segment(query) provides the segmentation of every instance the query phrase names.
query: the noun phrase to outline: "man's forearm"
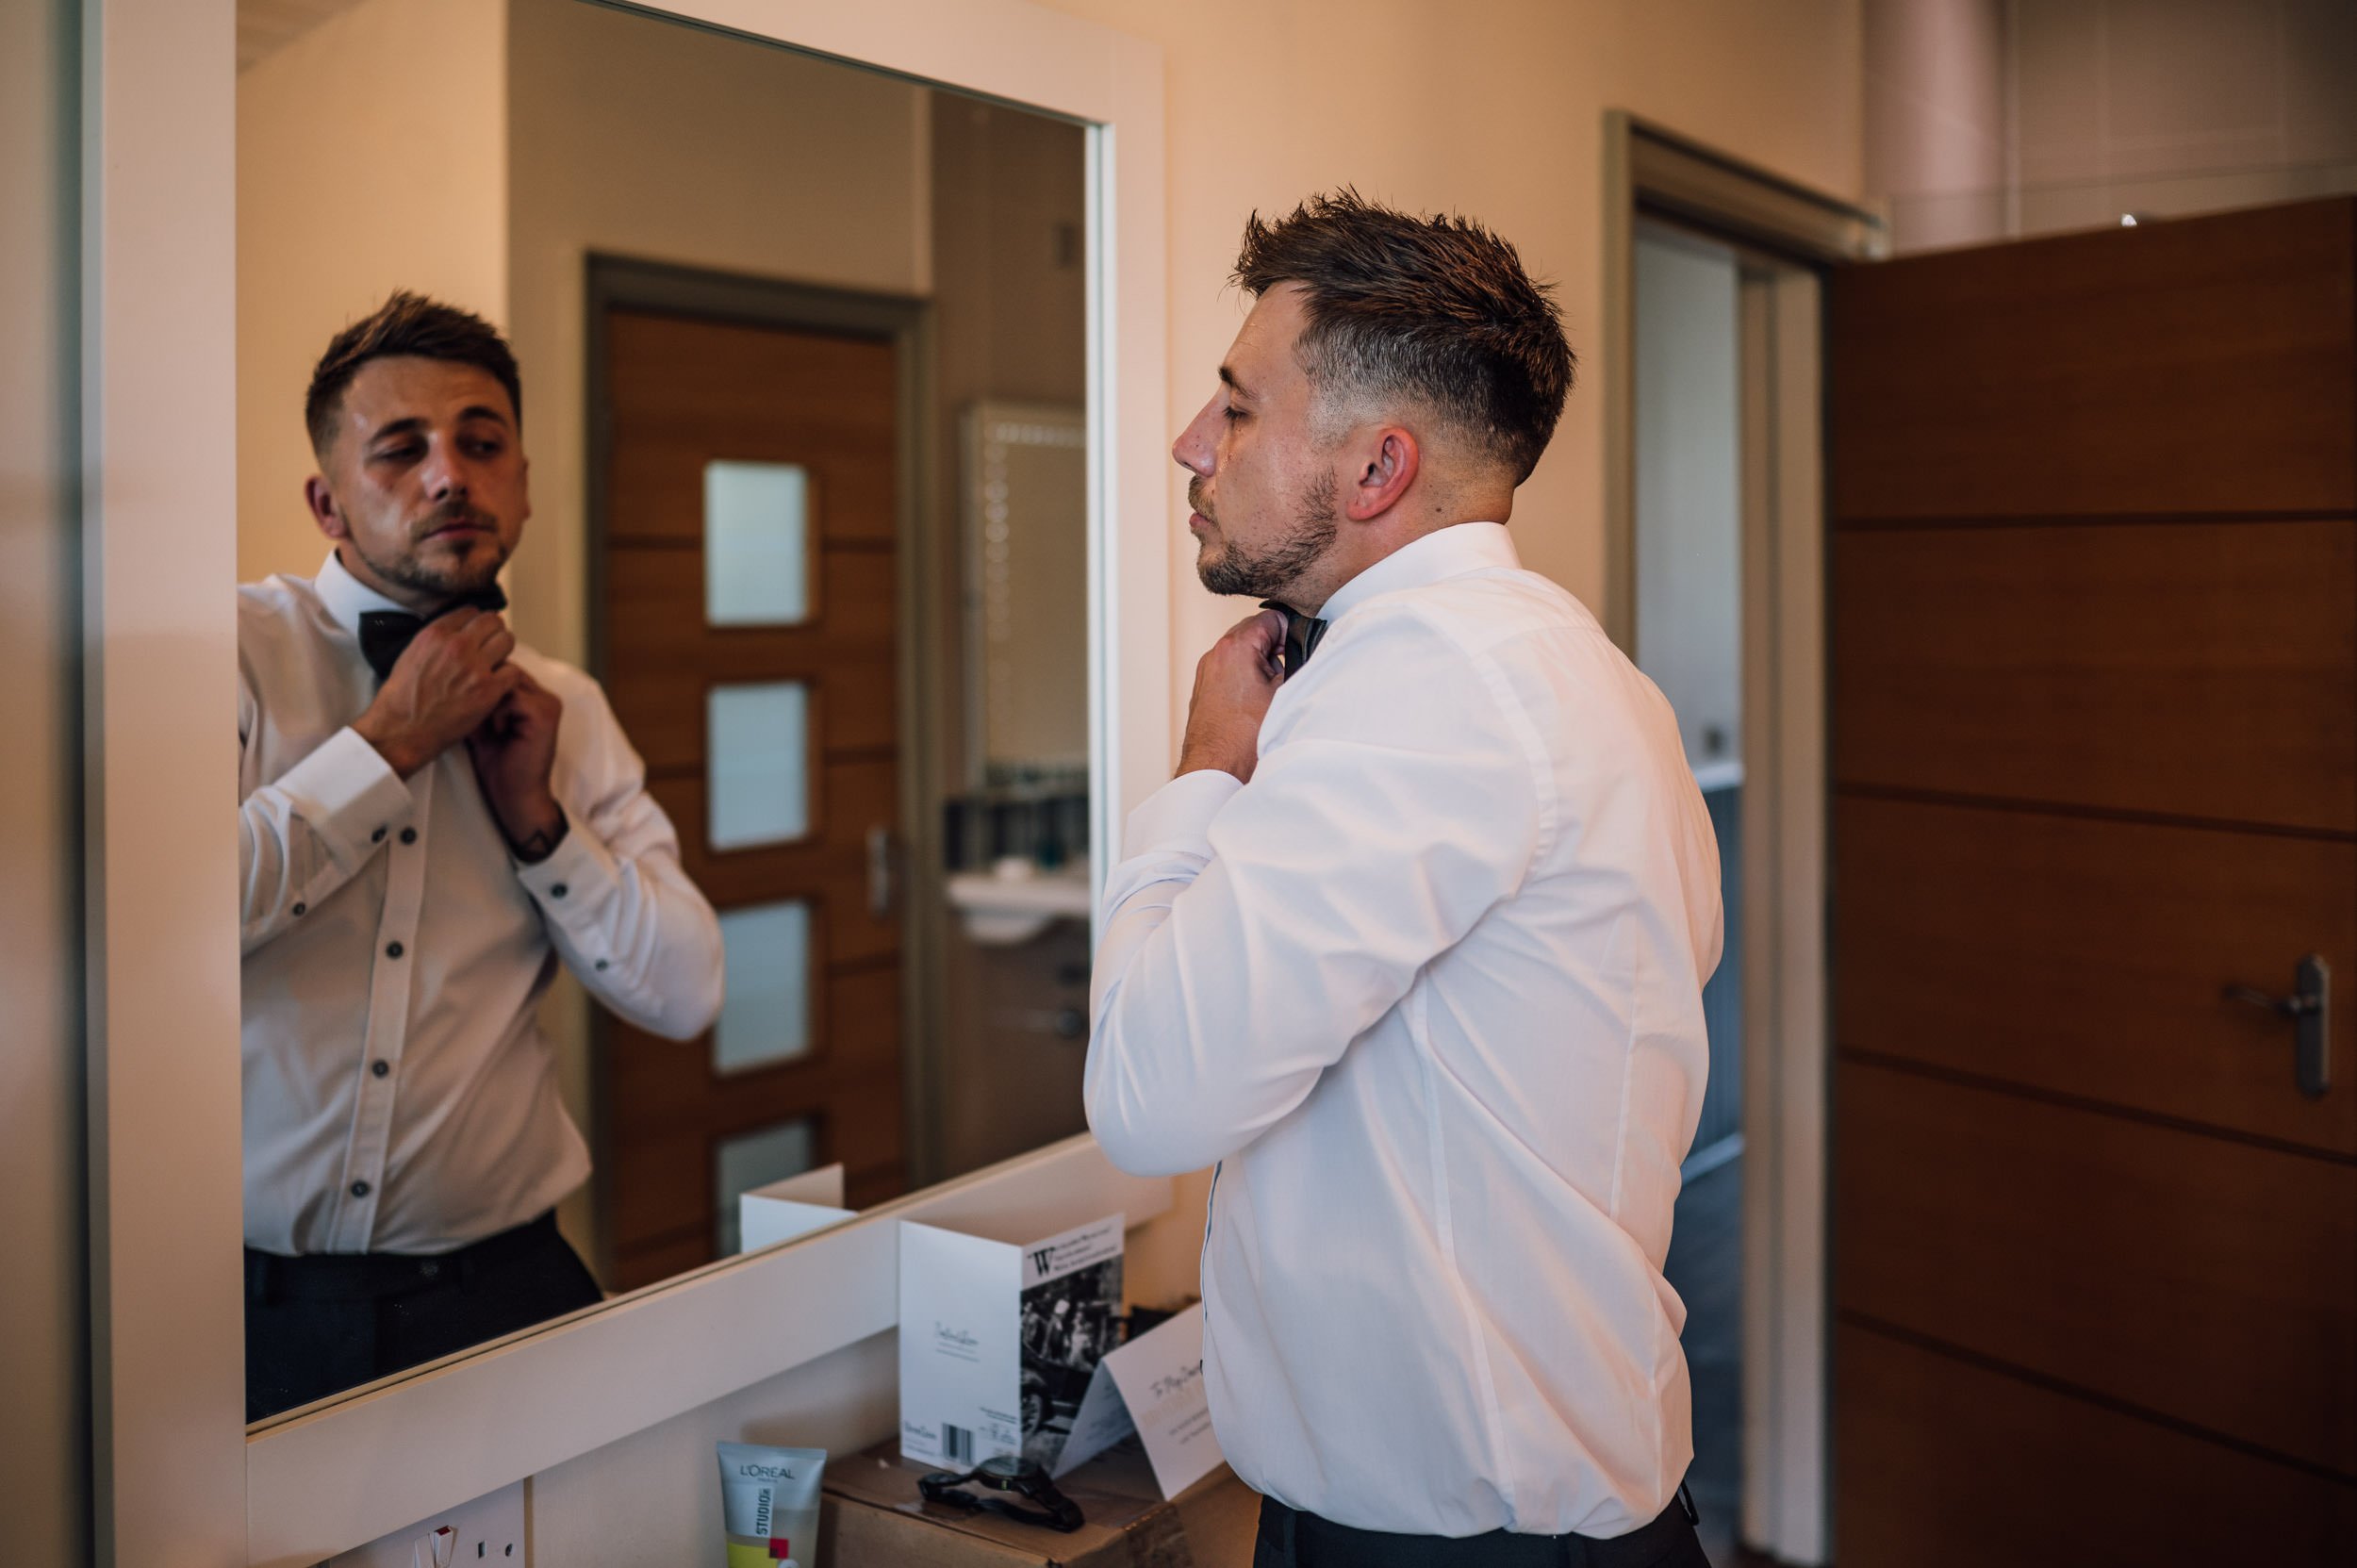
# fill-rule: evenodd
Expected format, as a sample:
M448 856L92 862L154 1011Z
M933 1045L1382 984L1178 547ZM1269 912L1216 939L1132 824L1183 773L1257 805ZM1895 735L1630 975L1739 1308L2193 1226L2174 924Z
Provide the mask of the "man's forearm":
M539 907L552 939L569 968L601 1001L635 1026L667 1038L688 1040L712 1027L723 997L721 945L717 917L667 846L618 853L584 822L572 821L547 858L519 867L519 878Z

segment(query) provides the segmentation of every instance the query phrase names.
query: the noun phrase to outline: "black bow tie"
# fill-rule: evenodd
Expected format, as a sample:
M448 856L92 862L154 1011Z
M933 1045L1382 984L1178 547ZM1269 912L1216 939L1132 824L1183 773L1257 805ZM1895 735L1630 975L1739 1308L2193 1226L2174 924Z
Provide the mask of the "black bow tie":
M393 667L428 621L465 607L496 613L505 610L508 601L496 584L481 591L453 601L429 618L404 611L368 611L359 615L357 633L360 650L381 684L388 676Z
M1287 629L1280 658L1288 679L1297 674L1310 658L1328 625L1327 621L1302 615L1280 602L1264 602L1261 607L1279 611L1285 617Z

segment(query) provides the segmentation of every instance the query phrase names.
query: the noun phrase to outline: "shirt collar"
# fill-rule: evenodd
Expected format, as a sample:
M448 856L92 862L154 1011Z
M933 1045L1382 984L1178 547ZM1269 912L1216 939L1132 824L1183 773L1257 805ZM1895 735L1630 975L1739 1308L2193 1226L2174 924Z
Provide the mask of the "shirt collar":
M1421 536L1362 570L1332 594L1315 617L1331 623L1366 600L1386 592L1426 586L1484 569L1520 569L1519 557L1504 523L1475 521L1448 526Z
M365 586L343 567L337 552L333 548L314 581L314 589L335 621L349 634L356 635L361 614L373 611L415 612Z

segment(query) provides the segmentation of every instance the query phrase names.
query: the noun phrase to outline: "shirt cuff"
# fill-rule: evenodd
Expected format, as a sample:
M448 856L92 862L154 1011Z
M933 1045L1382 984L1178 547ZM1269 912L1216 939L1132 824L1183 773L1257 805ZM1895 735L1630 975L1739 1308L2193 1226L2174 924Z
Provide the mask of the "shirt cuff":
M610 852L570 810L561 805L569 827L562 840L545 859L532 864L514 863L520 883L549 916L571 928L594 920L599 893L612 884L619 873Z
M384 839L387 829L408 813L413 801L405 783L382 755L348 726L338 732L275 782L296 813L333 846L341 860L354 864Z
M1233 774L1209 767L1182 774L1153 793L1131 813L1127 822L1124 844L1125 859L1159 851L1180 851L1207 860L1212 855L1207 831L1222 808L1244 785Z

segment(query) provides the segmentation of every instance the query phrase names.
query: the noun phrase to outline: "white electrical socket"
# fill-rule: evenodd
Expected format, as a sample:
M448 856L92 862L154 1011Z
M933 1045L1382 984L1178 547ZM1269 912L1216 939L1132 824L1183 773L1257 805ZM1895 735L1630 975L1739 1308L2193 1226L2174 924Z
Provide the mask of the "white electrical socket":
M524 1481L517 1483L431 1517L331 1559L326 1568L437 1568L433 1539L436 1530L450 1528L448 1568L526 1568Z

